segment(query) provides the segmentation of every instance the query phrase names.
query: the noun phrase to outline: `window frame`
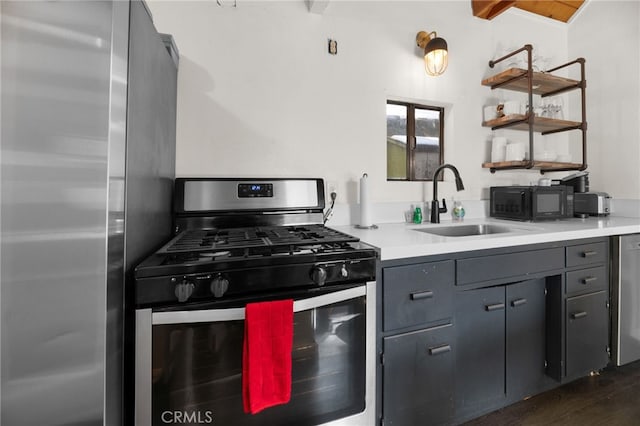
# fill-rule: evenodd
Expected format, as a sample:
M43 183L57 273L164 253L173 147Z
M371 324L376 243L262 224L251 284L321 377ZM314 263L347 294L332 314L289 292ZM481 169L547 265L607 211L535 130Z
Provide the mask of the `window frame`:
M407 108L407 136L406 163L407 177L403 179L401 178L390 178L387 174L387 181L409 182L413 181L420 182L434 181L431 177L424 179L419 179L415 177L415 151L417 146L415 111L417 109L422 109L439 112L439 165L444 164L444 128L445 108L441 106L429 105L413 102L395 100L387 99L386 105L390 104L404 106ZM437 180L442 180L443 177L441 173Z

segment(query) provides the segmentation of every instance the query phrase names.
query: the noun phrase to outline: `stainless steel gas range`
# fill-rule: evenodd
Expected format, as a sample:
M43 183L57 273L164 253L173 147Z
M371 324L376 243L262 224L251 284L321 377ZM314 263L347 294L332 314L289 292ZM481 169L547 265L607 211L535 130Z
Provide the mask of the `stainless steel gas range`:
M352 236L324 226L324 185L322 179L265 179L179 178L175 187L175 237L136 268L136 421L138 425L165 424L185 419L212 424L255 425L374 424L375 289L376 251ZM256 414L243 412L242 366L245 308L248 303L293 299L293 347L291 357L291 397L288 403L269 408Z

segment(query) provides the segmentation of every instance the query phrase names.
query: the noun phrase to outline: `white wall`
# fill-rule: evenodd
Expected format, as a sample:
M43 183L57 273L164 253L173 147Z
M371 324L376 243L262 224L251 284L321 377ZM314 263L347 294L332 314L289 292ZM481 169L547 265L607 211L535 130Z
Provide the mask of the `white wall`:
M570 25L568 35L569 54L586 58L588 143L588 160L590 175L590 186L592 190L606 190L615 198L640 198L640 11L640 3L636 1L590 1Z
M371 177L373 202L396 202L430 200L432 183L386 182L386 146L385 101L390 98L446 105L445 160L458 166L467 189L456 197L472 200L486 198L487 186L537 181L539 172L500 172L492 174L480 164L488 159L491 130L481 127L483 105L493 99L514 96L481 86L479 82L491 72L486 62L503 48L532 44L536 52L557 64L568 61L568 30L580 27L579 19L572 26L513 9L488 22L472 16L470 1L354 1L332 0L322 15L308 12L306 1L237 1L237 7L231 7L232 0L224 0L221 7L213 0L191 2L155 0L149 2L158 31L172 33L180 51L177 138L177 175L182 176L291 176L322 177L339 192L338 202L357 203L357 180L365 171ZM419 30L436 30L449 44L450 60L447 72L438 78L425 75L414 37ZM456 193L448 170L439 189L442 198ZM338 56L327 54L327 38L338 40ZM637 28L638 14L616 17L619 27L632 20ZM595 68L599 58L586 47L587 66ZM589 25L590 40L605 32L601 25ZM567 144L567 134L550 136L547 143ZM509 138L527 140L524 133L504 131ZM590 145L602 144L598 137L590 137Z

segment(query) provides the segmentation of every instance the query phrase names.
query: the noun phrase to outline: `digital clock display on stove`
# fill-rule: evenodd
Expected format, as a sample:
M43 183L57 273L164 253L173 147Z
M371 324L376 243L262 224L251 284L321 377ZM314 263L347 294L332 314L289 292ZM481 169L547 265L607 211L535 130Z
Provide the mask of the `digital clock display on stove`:
M273 197L273 184L269 183L242 183L238 185L238 197L241 198L268 197Z

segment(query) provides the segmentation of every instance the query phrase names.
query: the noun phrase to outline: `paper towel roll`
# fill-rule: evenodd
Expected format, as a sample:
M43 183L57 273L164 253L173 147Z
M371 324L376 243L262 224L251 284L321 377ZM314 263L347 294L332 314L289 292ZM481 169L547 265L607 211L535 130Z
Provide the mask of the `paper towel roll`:
M365 172L360 180L360 227L369 227L373 225L371 218L371 206L369 196L370 186L368 182L368 176Z

